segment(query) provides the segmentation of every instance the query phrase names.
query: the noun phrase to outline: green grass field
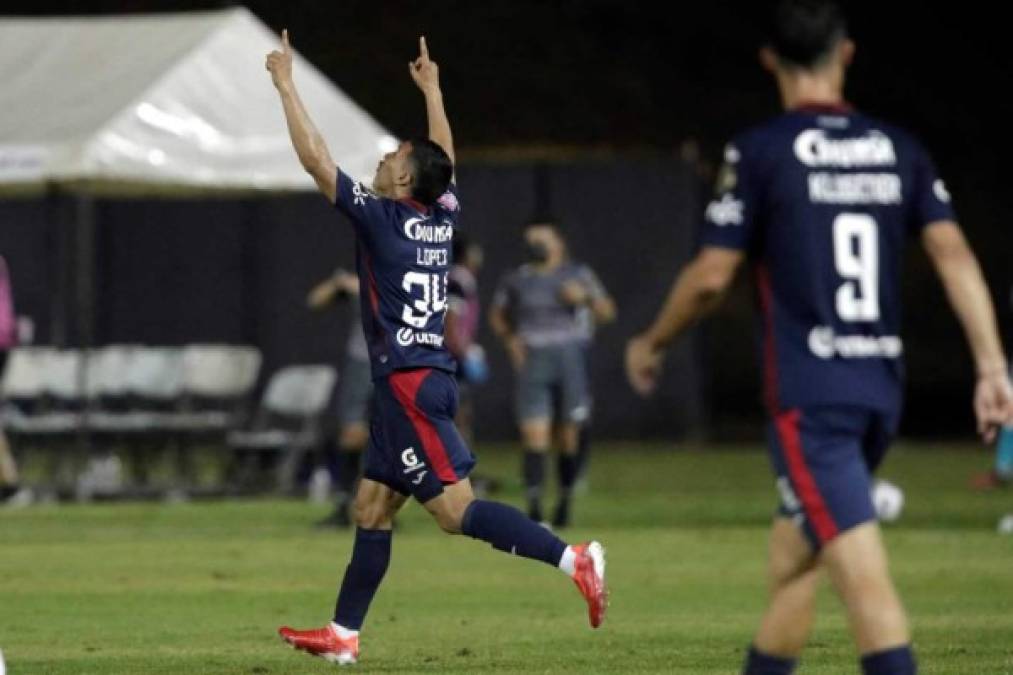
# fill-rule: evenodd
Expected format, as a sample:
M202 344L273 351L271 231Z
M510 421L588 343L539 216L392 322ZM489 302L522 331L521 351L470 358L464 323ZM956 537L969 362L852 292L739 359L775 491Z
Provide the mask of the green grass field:
M612 603L608 621L599 632L588 629L583 603L570 582L548 566L502 555L475 541L441 535L417 505L406 506L394 539L394 559L364 630L361 672L548 673L735 673L763 605L763 552L774 496L764 454L739 450L662 452L631 446L599 447L591 475L591 492L578 504L576 528L566 534L570 540L599 537L608 548ZM0 513L0 644L12 675L102 673L267 674L324 672L334 667L286 648L274 634L278 625L317 626L327 621L350 546L349 535L316 532L308 525L324 508L294 501L251 501L171 505L48 506ZM964 486L969 473L988 464L985 456L951 448L906 446L894 451L882 473L906 489L907 511L887 535L895 575L911 614L923 673L1013 674L1013 538L995 534L996 519L1013 508L1011 494L971 494ZM841 613L827 588L820 600L820 617L800 669L801 673L856 673L856 661ZM486 474L515 477L517 457L501 450L484 452L480 467ZM509 479L500 498L518 503L518 481Z

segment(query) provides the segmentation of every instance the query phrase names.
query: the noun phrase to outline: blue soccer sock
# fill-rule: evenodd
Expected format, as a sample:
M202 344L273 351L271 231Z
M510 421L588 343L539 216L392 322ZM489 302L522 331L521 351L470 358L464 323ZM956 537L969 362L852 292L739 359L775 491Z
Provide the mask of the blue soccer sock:
M995 469L996 475L1003 479L1013 479L1013 426L1004 426L1001 430L996 450Z
M915 675L917 668L912 649L908 644L904 646L864 655L861 660L862 672L866 675Z
M470 537L487 542L498 550L541 561L558 567L568 546L547 529L527 517L517 509L500 503L475 499L467 508L462 520L462 533Z
M387 570L391 556L392 534L390 530L369 530L357 527L352 557L346 569L337 600L334 617L334 622L347 629L359 631L363 623L370 604Z
M796 659L778 657L760 652L755 646L750 646L743 669L743 675L790 675L794 670L797 663Z

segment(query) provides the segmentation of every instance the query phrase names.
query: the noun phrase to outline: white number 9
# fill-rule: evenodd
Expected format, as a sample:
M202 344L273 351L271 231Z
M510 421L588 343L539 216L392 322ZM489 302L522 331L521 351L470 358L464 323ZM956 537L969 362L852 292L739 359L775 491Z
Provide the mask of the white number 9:
M853 213L842 213L834 220L833 231L835 264L838 274L846 280L836 291L836 310L842 320L850 322L877 321L880 317L878 278L878 234L876 221L870 215Z

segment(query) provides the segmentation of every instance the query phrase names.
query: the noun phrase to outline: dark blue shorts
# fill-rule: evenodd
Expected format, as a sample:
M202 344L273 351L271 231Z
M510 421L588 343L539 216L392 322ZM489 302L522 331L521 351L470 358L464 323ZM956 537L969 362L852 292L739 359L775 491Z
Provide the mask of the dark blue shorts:
M837 406L786 410L776 415L768 426L768 440L771 459L781 499L780 514L795 520L816 549L821 548L841 533L876 518L870 494L873 473L881 462L896 432L899 415L858 407Z
M372 417L370 438L365 455L364 477L383 484L405 496L410 494L423 503L441 494L444 485L453 484L467 477L477 461L453 423L458 405L457 383L452 375L441 370L428 368L397 371L375 381L374 413Z

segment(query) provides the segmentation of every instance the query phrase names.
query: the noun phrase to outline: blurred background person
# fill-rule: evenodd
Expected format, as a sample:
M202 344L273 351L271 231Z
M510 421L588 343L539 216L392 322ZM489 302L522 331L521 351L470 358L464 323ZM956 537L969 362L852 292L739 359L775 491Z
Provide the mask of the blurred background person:
M453 247L453 265L448 274L448 307L445 319L445 334L447 348L458 361L457 379L459 390L459 406L455 422L461 434L471 446L475 444L474 423L475 412L474 401L475 388L489 380L489 370L484 348L476 342L481 316L481 306L479 298L478 274L484 262L483 248L460 229L454 232ZM472 486L476 494L487 495L497 490L498 482L489 476L476 472L471 475Z
M589 378L589 390L590 410L594 411L594 383L590 379L592 372L592 361L594 341L598 326L598 322L593 311L590 306L584 305L578 308L577 317L581 327L583 352L585 359L585 368ZM591 432L593 424L593 415L589 415L586 421L579 426L577 442L577 479L578 485L583 483L586 488L586 477L590 461L591 441ZM558 414L561 401L557 395L557 419L561 419Z
M2 378L9 352L17 343L17 324L14 309L13 292L6 260L0 255L0 381ZM31 502L31 491L21 486L18 468L9 443L2 427L0 427L0 503L11 506L20 506Z
M372 389L368 349L359 315L359 283L357 277L343 269L338 269L332 275L315 286L306 298L309 308L319 311L341 304L348 306L350 329L346 344L344 358L339 373L336 405L339 428L337 437L330 436L325 445L326 462L335 490L335 508L328 516L317 522L318 526L346 528L351 525L349 509L361 469L361 457L369 436L369 424Z
M454 264L449 271L447 292L448 302L445 330L446 346L459 363L458 374L460 401L456 425L469 444L474 442L472 387L488 380L489 373L484 350L476 341L480 321L481 309L477 276L483 264L483 251L480 245L470 240L466 234L459 230L454 233L453 256Z
M1001 428L996 445L993 467L989 471L973 476L971 480L972 488L985 491L1009 487L1013 479L1013 423L1007 423ZM1011 308L1013 308L1013 288L1011 288L1010 299Z
M523 475L529 517L542 522L541 502L545 479L545 457L553 440L554 421L557 427L559 496L552 520L553 527L566 527L570 521L570 504L577 473L577 454L580 429L589 420L591 401L586 355L587 331L581 320L581 308L589 309L597 325L614 320L616 306L591 268L569 260L566 243L557 223L550 219L532 221L525 226L524 235L529 261L505 277L497 287L490 312L490 325L508 352L516 375L516 415L524 448ZM558 397L558 413L554 414L554 400Z

